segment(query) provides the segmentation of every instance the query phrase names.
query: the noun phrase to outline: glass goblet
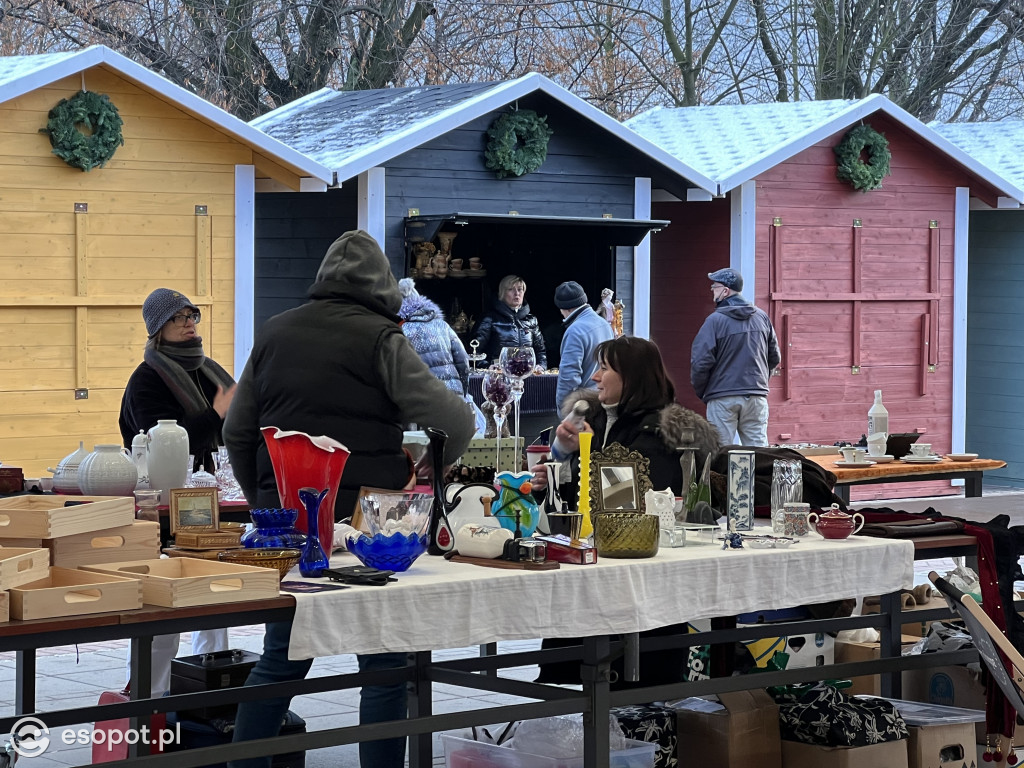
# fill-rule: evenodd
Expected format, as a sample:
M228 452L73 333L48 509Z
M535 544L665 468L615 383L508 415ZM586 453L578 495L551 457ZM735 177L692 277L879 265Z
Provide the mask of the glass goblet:
M495 469L496 473L500 471L500 457L501 435L508 408L513 398L512 381L500 368L491 368L485 373L482 383L482 390L485 400L493 405L493 416L496 426L496 456Z
M520 430L520 402L524 391L525 381L533 372L536 366L536 356L533 348L528 346L520 347L506 347L502 348L499 359L499 365L506 374L512 378L512 391L514 406L514 450L518 451Z

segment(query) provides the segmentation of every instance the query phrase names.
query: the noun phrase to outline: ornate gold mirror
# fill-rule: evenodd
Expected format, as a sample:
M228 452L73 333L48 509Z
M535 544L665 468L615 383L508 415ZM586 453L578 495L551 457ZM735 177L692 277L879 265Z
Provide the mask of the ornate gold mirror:
M645 512L645 492L652 489L652 484L649 478L649 460L637 451L630 451L618 443L613 443L600 452L592 452L590 459L590 493L591 509L593 513L620 511Z

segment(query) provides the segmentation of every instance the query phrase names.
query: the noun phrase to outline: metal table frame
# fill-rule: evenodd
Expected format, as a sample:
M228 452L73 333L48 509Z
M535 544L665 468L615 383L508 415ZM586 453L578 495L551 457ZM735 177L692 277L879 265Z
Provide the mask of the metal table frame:
M506 654L489 653L483 656L435 663L429 650L408 655L408 666L400 669L312 678L301 681L146 699L137 694L149 690L151 642L155 635L244 624L287 620L294 614L294 600L287 596L268 600L185 609L143 609L119 615L107 614L0 625L0 649L17 651L16 716L0 719L0 731L7 732L22 715L34 714L51 727L130 717L134 725L152 714L282 695L290 696L404 681L408 685L410 710L408 720L345 727L144 757L135 745L124 765L174 766L184 768L261 755L320 748L393 736L410 736L410 767L421 768L432 764L432 733L501 721L583 713L585 730L585 767L606 768L608 760L607 712L616 706L837 677L882 673L882 695L900 696L900 670L963 663L976 659L974 650L899 657L900 629L905 620L897 593L883 596L880 614L836 619L805 620L642 639L634 635L615 641L605 636L585 637L581 646ZM881 659L815 667L616 691L610 689L610 661L623 653L710 644L731 644L738 640L865 627L878 627L882 637ZM83 707L39 713L35 711L36 649L75 642L89 642L130 638L133 687L132 702ZM435 682L533 699L524 703L439 715L432 713L432 686ZM581 661L582 691L498 677L496 672L503 668L566 660ZM919 542L915 556L933 558L973 551L974 539L968 536L947 536ZM914 620L945 618L952 614L944 608L913 612Z

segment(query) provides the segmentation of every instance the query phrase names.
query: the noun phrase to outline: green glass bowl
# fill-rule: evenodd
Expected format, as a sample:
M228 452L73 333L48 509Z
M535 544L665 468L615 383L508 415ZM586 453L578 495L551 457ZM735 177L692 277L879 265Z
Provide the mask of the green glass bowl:
M649 558L657 554L659 547L659 530L660 518L655 514L628 512L605 512L593 515L595 545L599 557L618 558Z

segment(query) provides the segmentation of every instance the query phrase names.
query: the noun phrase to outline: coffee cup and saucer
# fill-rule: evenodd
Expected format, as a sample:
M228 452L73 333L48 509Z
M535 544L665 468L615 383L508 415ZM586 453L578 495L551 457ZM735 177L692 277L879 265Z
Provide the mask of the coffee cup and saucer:
M835 466L839 467L854 468L864 468L872 466L875 463L867 458L867 453L865 449L852 446L840 448L840 452L843 456L843 460L834 462Z

